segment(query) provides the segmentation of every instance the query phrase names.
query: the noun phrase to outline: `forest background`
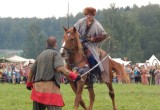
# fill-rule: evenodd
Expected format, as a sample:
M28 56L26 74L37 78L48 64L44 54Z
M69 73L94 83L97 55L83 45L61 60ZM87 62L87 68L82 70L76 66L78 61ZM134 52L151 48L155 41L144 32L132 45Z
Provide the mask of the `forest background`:
M121 58L127 57L129 61L136 62L144 62L150 58L154 54L160 60L160 6L156 4L148 4L147 6L143 6L139 7L133 4L133 7L117 8L112 4L110 8L101 10L97 10L97 13L95 17L102 25L106 31L112 38L103 43L102 49L108 51L111 57L116 58L116 57ZM36 58L41 51L45 49L45 41L47 37L52 35L56 37L58 41L58 49L62 46L63 32L64 34L63 26L67 27L71 27L75 23L81 18L85 16L80 12L74 16L71 13L69 16L69 20L67 16L58 18L54 17L46 18L35 18L37 17L31 18L4 18L0 17L0 49L14 49L23 50L22 56L26 58Z

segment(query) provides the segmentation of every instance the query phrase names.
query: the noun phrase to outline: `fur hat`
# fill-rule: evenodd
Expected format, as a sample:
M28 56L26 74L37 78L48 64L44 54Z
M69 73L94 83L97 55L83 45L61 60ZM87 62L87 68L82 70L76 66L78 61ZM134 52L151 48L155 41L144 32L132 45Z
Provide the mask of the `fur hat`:
M94 16L96 15L96 9L92 7L87 7L83 10L83 14L86 15L90 14Z

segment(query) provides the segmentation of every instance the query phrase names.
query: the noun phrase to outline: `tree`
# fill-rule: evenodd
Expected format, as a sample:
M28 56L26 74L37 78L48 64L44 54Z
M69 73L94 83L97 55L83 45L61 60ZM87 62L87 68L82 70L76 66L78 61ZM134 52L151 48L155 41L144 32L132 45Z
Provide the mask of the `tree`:
M40 28L38 24L38 22L33 22L29 27L28 33L27 34L25 47L24 52L24 56L30 58L36 58L41 51L44 50L45 46L45 42L46 38L45 39L45 34Z

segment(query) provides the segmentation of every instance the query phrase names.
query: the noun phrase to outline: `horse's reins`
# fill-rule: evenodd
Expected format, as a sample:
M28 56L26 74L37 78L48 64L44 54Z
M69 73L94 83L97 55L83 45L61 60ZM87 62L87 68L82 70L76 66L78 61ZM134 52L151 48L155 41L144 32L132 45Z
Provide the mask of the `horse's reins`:
M93 67L89 70L80 76L82 77L90 72L98 66L108 57L109 57L109 52L104 58ZM65 45L64 42L62 46L64 47L61 47L67 50L72 51L64 46ZM105 42L109 39L111 38L109 37L102 43L100 49L104 43ZM81 60L81 61L75 64L74 65L78 64L79 63L84 60ZM73 66L73 64L66 63L68 64L72 66Z
M87 74L98 66L108 57L109 57L109 54L107 54L104 58L93 67L83 74L80 76L82 77ZM83 58L82 60L76 63L76 64L73 65L76 65L77 64L83 61L85 60ZM71 50L64 47L62 48L69 50ZM69 65L74 66L72 65L74 64L71 64L67 63Z
M108 57L109 57L109 54L107 54L104 58L93 67L89 70L80 76L82 77L87 74L98 66ZM71 49L69 49L65 47L64 48L65 43L64 42L62 46L63 46L62 48L69 50ZM106 43L107 39L110 39L110 36L102 43L100 49L104 43L105 41ZM87 35L90 29L90 27L85 34L86 35ZM73 65L75 65L79 63L79 62L75 64ZM85 40L87 39L82 39ZM73 64L68 64L71 65ZM92 24L93 24L93 23L92 22ZM83 61L83 60L82 59L82 61ZM80 60L80 62L81 62L81 61Z
M83 76L87 74L98 66L108 57L109 57L109 52L104 58L93 67L89 70L80 76ZM106 43L107 39L110 39L110 36L106 39L105 40L101 45L100 48L101 48L105 41Z
M110 36L106 38L101 44L99 48L101 49L105 42L109 39L110 39Z
M72 64L68 62L65 62L72 67L76 66L77 65L83 61L84 61L86 57L82 54L84 58L83 59L79 61L74 63L75 64ZM65 47L62 47L62 48L67 50L67 54L70 53L68 54L73 53L75 52L70 49Z

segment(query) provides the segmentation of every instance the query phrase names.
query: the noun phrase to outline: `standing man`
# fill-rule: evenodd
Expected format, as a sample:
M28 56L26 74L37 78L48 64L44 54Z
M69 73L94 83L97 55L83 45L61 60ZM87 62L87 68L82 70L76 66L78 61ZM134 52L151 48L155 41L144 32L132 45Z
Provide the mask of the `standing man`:
M151 84L154 85L155 85L155 66L151 66L151 68L149 72L151 75L152 80L151 78Z
M64 74L67 77L72 80L76 80L77 81L81 79L80 75L68 70L64 67L63 60L63 59L60 54L55 48L57 45L57 43L55 37L52 36L47 39L47 48L39 55L34 63L30 69L30 70L26 86L27 86L27 89L31 90L32 88L31 98L33 101L33 110L45 110L47 107L47 110L62 110L62 108L64 105L63 99L61 94L60 91L60 73Z
M84 13L85 17L80 19L79 21L78 19L78 22L74 24L74 26L79 33L80 34L80 38L85 49L85 54L87 55L89 64L90 64L90 68L91 68L99 62L100 62L99 54L97 44L107 38L107 34L100 23L93 17L96 15L96 9L92 7L87 7L83 10L83 15ZM95 73L100 73L104 71L104 69L101 63L98 68L94 69L94 73L92 70L92 76Z

